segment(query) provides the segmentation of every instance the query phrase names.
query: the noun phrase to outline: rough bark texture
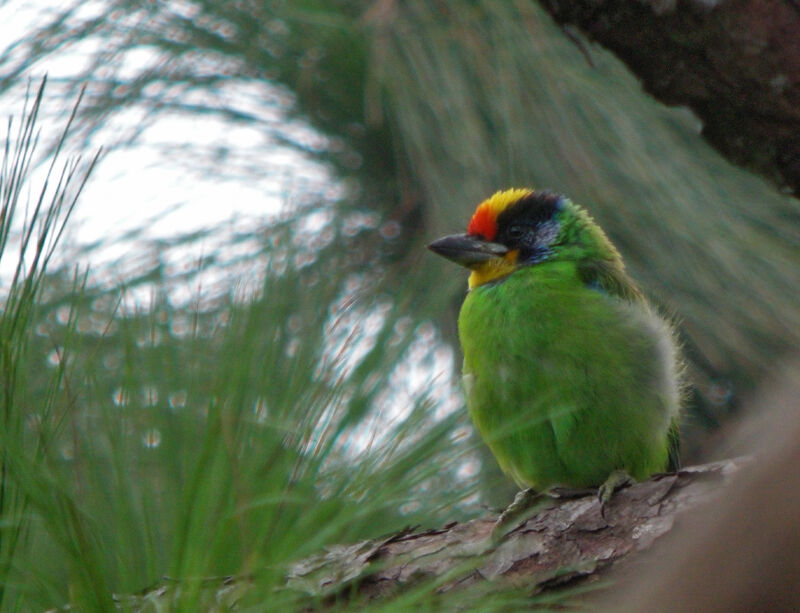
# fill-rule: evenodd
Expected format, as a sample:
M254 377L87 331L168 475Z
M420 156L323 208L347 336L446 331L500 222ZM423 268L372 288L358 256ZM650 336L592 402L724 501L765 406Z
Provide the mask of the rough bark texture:
M704 121L703 135L720 151L732 161L758 171L800 195L800 0L573 0L539 0L558 23L573 25L620 57L642 81L646 90L662 102L690 107Z
M435 582L435 590L447 599L446 593L471 587L501 591L510 586L523 588L525 594L540 594L603 578L611 568L629 568L619 563L650 548L656 540L670 532L682 514L714 498L749 459L741 458L683 469L676 473L660 475L617 491L602 513L595 493L574 498L554 499L528 519L520 522L497 544L490 539L496 516L463 523L454 522L439 529L418 532L412 528L384 538L347 545L337 545L293 565L286 579L287 595L291 593L290 603L302 606L307 599L310 610L324 610L326 605L354 599L371 601L400 593L428 581ZM149 611L172 607L182 593L194 588L204 610L236 610L246 600L251 606L253 578L248 576L204 577L187 586L184 581L166 578L137 594L114 596L118 611ZM69 605L58 610L72 610Z
M463 523L452 523L441 529L418 532L408 530L384 539L332 547L320 554L297 563L288 577L288 587L315 596L357 595L371 599L393 594L427 579L451 577L438 588L441 593L487 580L504 581L523 586L535 593L599 577L607 569L632 554L648 549L656 539L669 532L679 515L711 497L742 464L741 459L684 469L674 474L660 475L618 491L602 515L596 495L556 501L511 531L500 544L492 546L490 536L495 517Z

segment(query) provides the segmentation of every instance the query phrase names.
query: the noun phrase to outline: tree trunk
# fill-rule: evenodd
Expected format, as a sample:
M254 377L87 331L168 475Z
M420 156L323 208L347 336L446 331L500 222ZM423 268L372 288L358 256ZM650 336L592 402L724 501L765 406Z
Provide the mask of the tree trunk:
M566 2L559 0L539 0L559 24L576 26L590 38L611 50L641 79L646 90L666 104L688 106L703 120L703 134L713 146L732 161L761 173L796 194L800 193L800 2L793 0L581 0Z

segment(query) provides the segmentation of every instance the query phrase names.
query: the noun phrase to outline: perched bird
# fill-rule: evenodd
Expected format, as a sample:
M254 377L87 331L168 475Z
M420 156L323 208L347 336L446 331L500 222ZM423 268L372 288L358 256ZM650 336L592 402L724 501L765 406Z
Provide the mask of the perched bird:
M620 253L586 211L562 195L530 189L512 189L494 194L478 206L465 234L446 236L428 245L432 251L470 269L469 290L459 314L458 329L464 356L463 371L468 410L475 425L502 468L518 485L541 492L555 487L584 488L600 486L603 502L629 477L639 480L666 469L676 441L681 390L676 342L670 325L652 309L626 272Z

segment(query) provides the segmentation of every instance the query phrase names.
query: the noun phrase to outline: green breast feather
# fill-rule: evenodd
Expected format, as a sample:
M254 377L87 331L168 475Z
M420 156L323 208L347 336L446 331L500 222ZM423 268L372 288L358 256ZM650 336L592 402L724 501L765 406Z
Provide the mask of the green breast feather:
M504 470L519 484L541 490L556 485L580 487L600 485L613 470L623 469L638 480L668 467L668 432L679 408L674 349L668 327L640 300L628 301L585 284L574 262L554 262L520 270L498 283L477 287L468 294L459 316L459 332L464 354L464 371L468 408L474 423Z

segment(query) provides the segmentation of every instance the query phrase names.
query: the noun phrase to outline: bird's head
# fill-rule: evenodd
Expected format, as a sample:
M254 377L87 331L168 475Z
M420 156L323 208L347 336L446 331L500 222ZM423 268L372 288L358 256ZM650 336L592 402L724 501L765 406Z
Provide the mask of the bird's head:
M596 259L620 261L620 256L601 229L584 210L560 194L530 189L511 189L498 192L478 205L465 234L450 235L439 239L428 245L432 251L470 269L469 287L473 288L505 277L521 268L550 261Z

